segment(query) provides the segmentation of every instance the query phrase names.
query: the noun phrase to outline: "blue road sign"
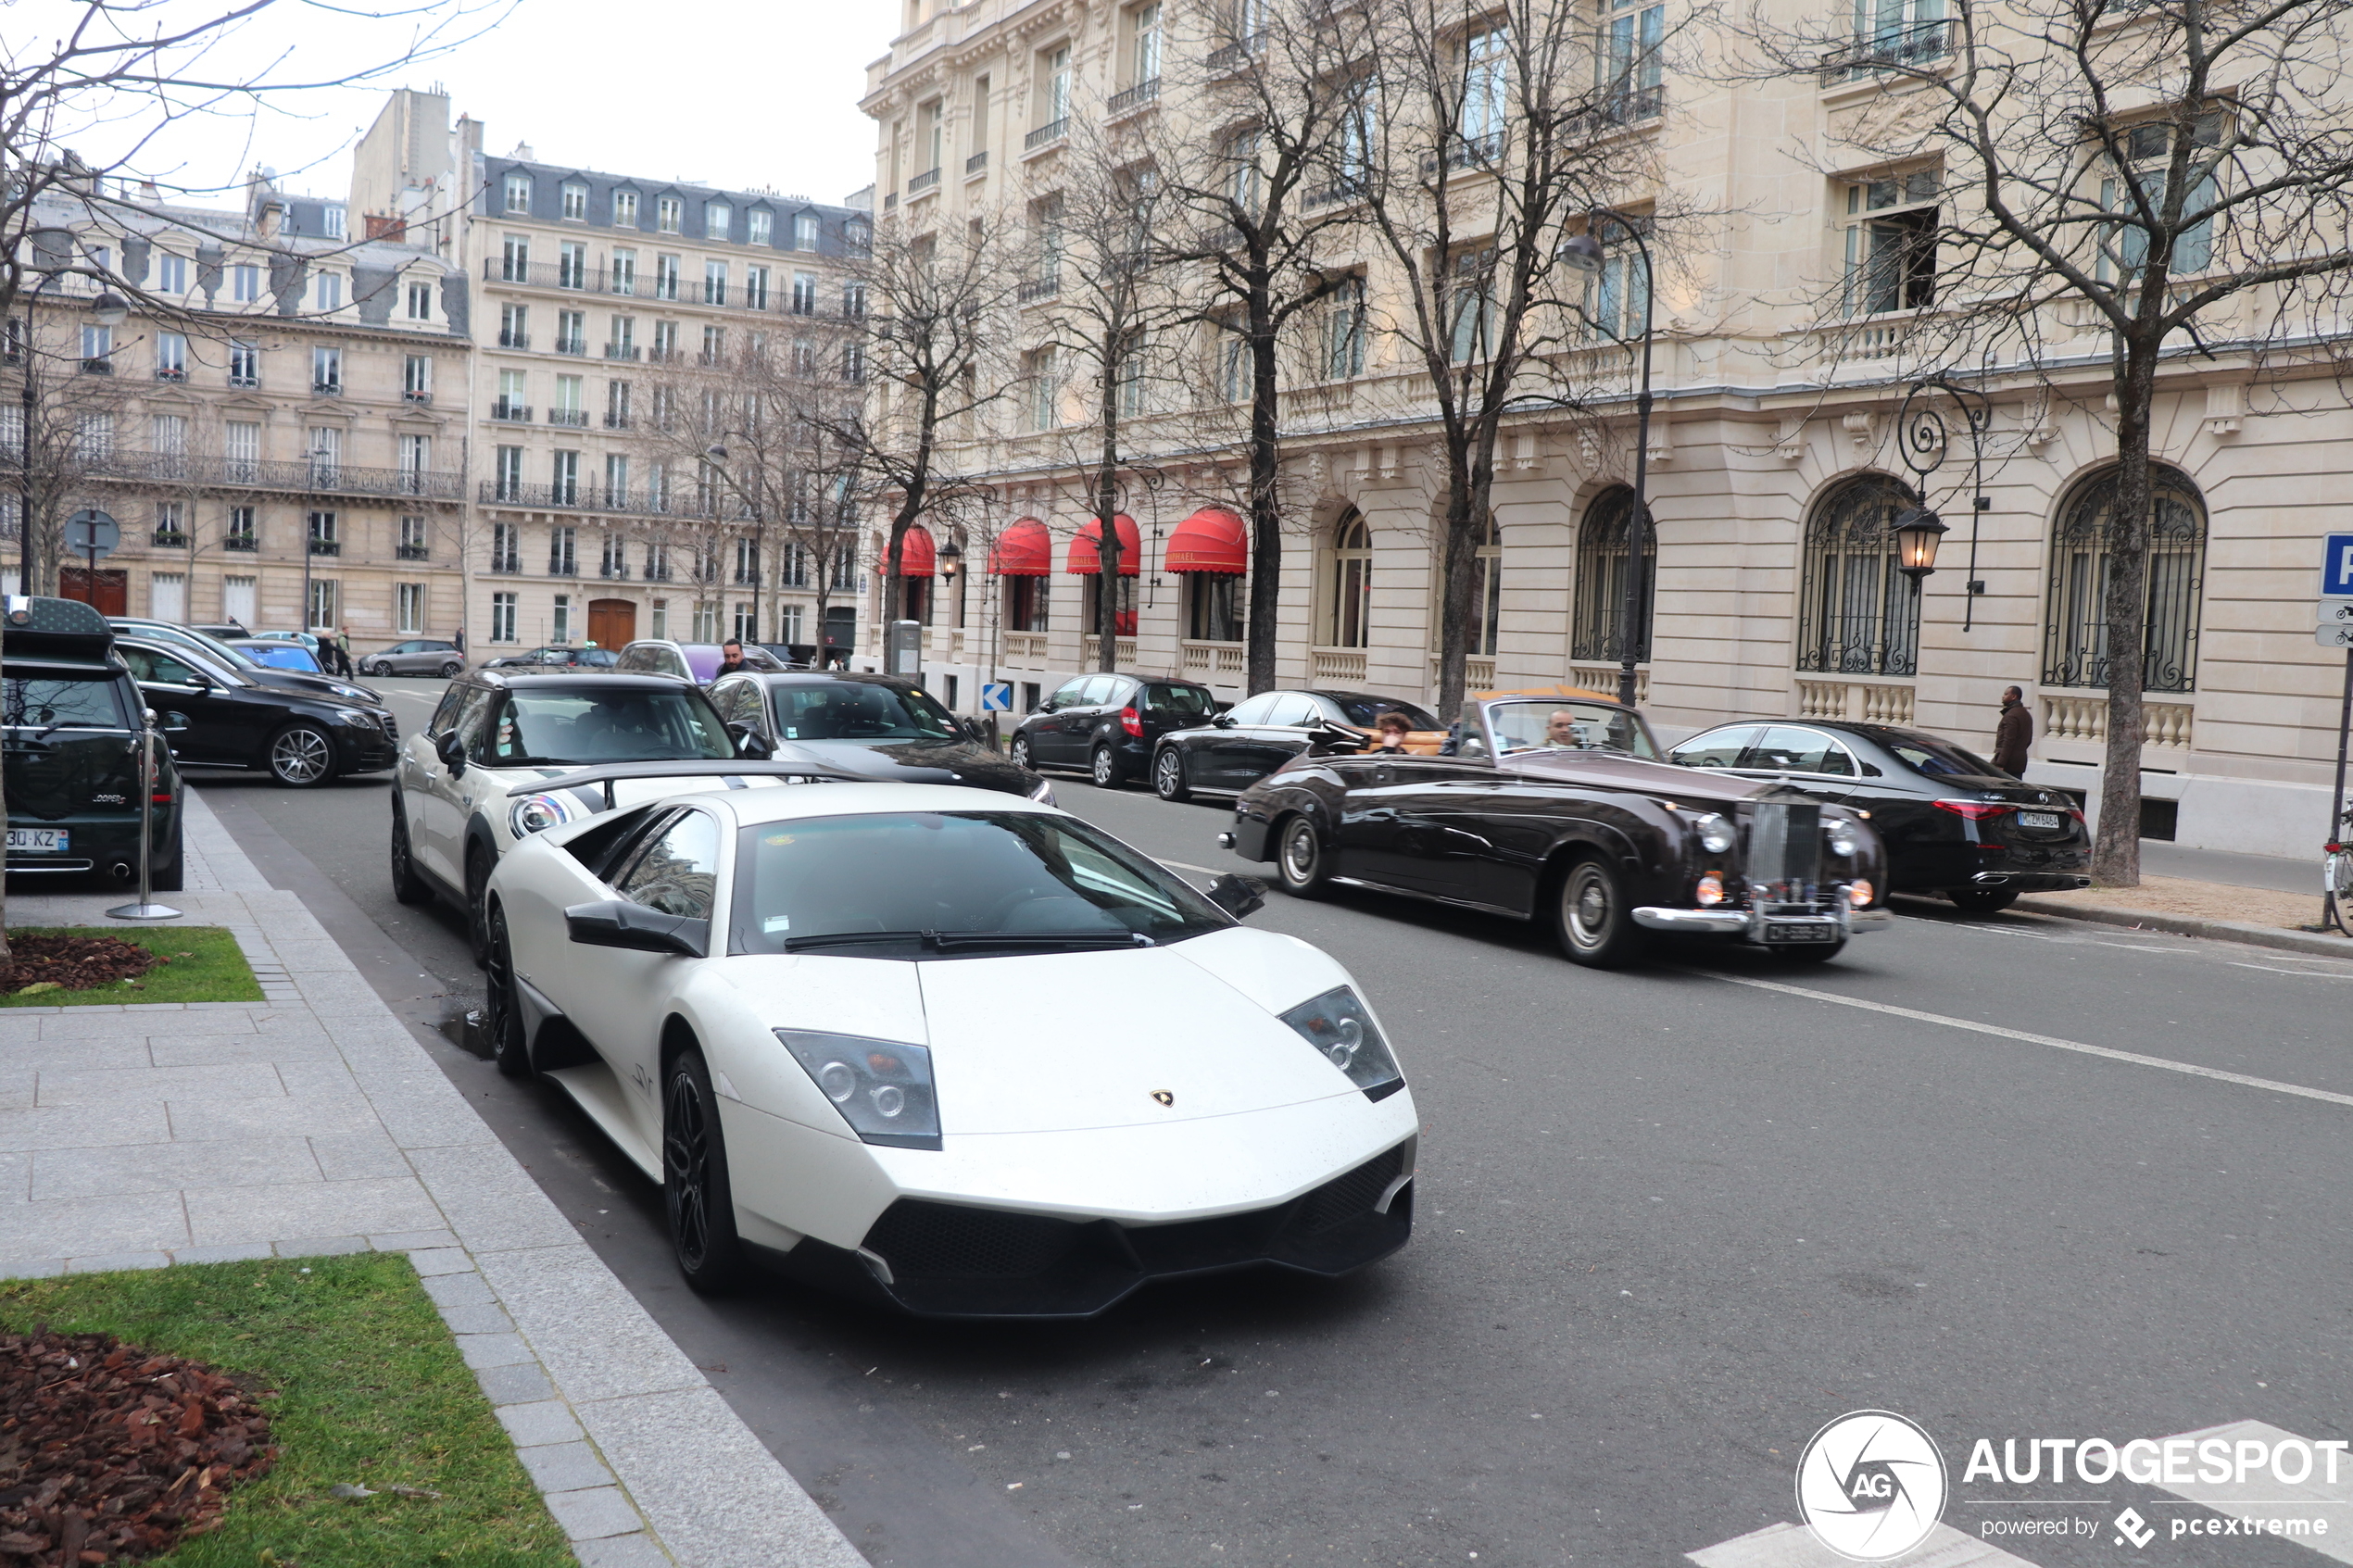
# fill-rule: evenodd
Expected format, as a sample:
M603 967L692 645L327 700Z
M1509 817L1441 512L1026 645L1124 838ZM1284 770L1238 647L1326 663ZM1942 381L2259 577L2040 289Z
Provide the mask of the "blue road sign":
M1013 688L1011 682L984 683L981 693L983 711L990 712L1011 711ZM2348 536L2348 541L2353 541L2353 536Z
M2337 533L2326 535L2322 575L2321 596L2324 597L2353 597L2353 533Z

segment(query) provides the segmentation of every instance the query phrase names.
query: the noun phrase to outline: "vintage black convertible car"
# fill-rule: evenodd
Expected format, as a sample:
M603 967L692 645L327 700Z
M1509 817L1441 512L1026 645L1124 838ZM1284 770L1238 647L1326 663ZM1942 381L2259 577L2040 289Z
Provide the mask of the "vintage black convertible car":
M1274 861L1285 890L1309 897L1338 882L1553 923L1567 956L1603 968L1638 960L1655 932L1721 935L1758 944L1796 962L1834 957L1851 935L1885 926L1882 845L1862 814L1782 786L1682 769L1667 763L1638 712L1592 695L1493 694L1466 702L1452 755L1310 752L1267 776L1240 796L1227 846L1251 860Z

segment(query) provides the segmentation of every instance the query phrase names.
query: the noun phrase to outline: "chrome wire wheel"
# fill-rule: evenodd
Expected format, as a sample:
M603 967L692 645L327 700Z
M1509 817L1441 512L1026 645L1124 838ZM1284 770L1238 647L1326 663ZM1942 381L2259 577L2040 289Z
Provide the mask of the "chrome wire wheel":
M322 782L332 774L333 760L333 743L325 734L308 724L295 724L281 732L271 743L269 757L270 772L282 784L294 787L310 787Z

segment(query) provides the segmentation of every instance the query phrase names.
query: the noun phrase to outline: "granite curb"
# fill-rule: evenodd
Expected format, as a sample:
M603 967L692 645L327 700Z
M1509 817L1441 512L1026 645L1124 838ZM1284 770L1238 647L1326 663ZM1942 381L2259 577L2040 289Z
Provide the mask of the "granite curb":
M2011 907L2016 911L2232 942L2316 956L2353 960L2353 939L2330 934L2295 931L2249 923L2208 919L2111 906L2081 906L2023 896Z
M0 1160L16 1190L0 1193L0 1278L376 1250L406 1253L584 1568L859 1568L865 1561L570 1224L293 893L271 889L192 789L186 822L191 887L168 898L188 923L227 926L263 983L261 1002L10 1009L0 1012ZM103 924L119 896L49 894L11 897L10 924Z

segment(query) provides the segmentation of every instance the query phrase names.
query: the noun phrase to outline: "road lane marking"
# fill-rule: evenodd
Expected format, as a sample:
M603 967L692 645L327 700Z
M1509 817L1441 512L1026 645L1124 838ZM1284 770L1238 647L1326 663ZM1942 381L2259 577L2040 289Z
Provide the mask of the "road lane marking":
M1702 1568L1854 1568L1850 1562L1827 1549L1808 1529L1784 1522L1686 1554L1686 1561ZM1916 1549L1893 1561L1887 1568L1933 1564L1933 1568L2034 1568L2026 1561L1940 1523Z
M1697 970L1684 972L1731 984L2054 1047L2064 1050L2345 1106L2353 1107L2353 1095L2341 1094L2157 1057L2010 1029L1970 1020L1924 1011L1776 982Z
M2315 1455L2307 1479L2301 1484L2283 1483L2268 1474L2261 1479L2208 1483L2195 1479L2158 1488L2213 1511L2244 1521L2328 1519L2328 1534L2271 1537L2267 1529L2260 1537L2284 1540L2342 1562L2353 1564L2353 1471L2339 1454L2335 1481L2330 1482L2324 1456ZM2242 1421L2158 1439L2160 1448L2179 1440L2197 1444L2211 1440L2224 1441L2227 1452L2236 1456L2240 1440L2259 1441L2271 1451L2284 1442L2310 1444L2293 1434L2263 1423ZM2170 1535L2170 1519L2159 1518L2157 1527Z

